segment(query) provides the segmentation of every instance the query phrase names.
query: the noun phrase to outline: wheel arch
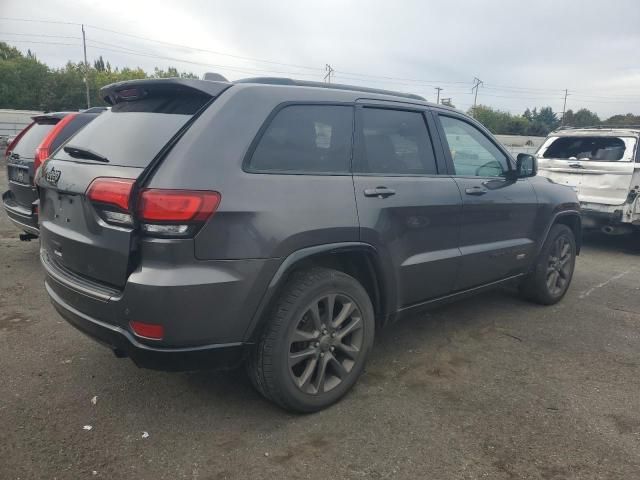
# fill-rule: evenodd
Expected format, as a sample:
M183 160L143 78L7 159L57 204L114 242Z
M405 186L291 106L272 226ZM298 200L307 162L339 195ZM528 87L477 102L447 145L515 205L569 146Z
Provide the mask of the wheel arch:
M372 245L361 242L342 242L309 247L298 250L285 257L270 282L245 334L246 341L254 342L266 323L266 314L278 296L289 277L294 271L304 268L315 266L321 266L341 271L357 279L368 293L373 305L376 318L376 326L383 326L388 323L395 313L396 295L393 280L389 275L393 274L385 265L377 250Z
M568 226L574 234L576 245L576 256L580 253L582 242L582 228L580 212L576 210L566 210L564 211L556 212L551 219L547 226L543 236L541 238L538 247L537 245L536 258L537 258L543 246L547 239L552 227L557 224L562 224Z
M545 236L545 241L552 226L558 224L563 224L569 227L574 234L576 246L576 255L579 255L582 244L582 226L580 213L575 211L570 211L568 212L559 212L554 218Z

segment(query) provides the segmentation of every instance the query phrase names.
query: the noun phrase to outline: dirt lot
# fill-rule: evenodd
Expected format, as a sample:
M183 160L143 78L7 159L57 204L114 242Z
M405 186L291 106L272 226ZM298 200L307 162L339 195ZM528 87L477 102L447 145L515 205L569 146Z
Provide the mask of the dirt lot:
M355 389L339 404L319 414L305 416L289 415L258 397L241 372L168 374L141 370L88 339L61 320L50 305L43 288L43 275L37 259L38 242L21 243L2 211L0 227L0 479L47 478L51 479L110 478L153 479L295 478L568 479L573 478L640 479L640 247L629 239L590 237L578 261L572 288L563 302L553 307L540 307L523 302L507 289L440 309L389 328L379 337L367 371ZM0 185L6 185L3 168Z

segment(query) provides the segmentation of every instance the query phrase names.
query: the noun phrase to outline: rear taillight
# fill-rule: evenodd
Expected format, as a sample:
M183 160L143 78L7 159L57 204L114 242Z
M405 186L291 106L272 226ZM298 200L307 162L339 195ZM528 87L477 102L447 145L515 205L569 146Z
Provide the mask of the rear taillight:
M42 141L38 147L36 148L34 160L34 179L37 170L44 161L52 153L51 148L53 142L65 126L69 124L78 114L73 113L66 116L56 124Z
M215 212L220 204L221 196L218 192L206 191L172 190L158 189L149 189L141 191L137 207L137 217L140 221L142 230L148 235L163 237L186 237L195 234L201 227Z
M36 122L33 122L30 124L18 133L18 135L14 138L5 151L5 157L9 155L9 154L15 147L20 140L26 133L30 128L32 128L35 123Z
M86 193L87 198L93 203L96 210L102 219L108 223L120 225L133 226L133 217L130 210L130 204L131 194L135 181L134 179L130 179L106 177L98 177L89 186Z
M221 201L221 196L219 192L163 189L147 189L140 191L135 208L135 218L141 229L146 235L167 238L182 238L194 235L216 211ZM132 195L135 179L100 177L94 180L87 189L86 196L91 201L100 217L107 223L126 226L134 226L134 216L132 212Z

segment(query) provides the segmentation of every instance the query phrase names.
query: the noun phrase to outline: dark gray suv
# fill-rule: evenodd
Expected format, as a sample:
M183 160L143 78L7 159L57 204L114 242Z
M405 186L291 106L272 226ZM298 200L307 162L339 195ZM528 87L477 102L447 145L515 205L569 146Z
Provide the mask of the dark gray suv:
M132 81L105 86L101 95L112 106L58 149L39 170L41 259L47 274L46 288L57 311L74 326L141 366L170 370L246 364L253 383L265 397L290 410L309 412L326 407L344 395L362 373L377 330L401 317L432 305L510 281L518 281L523 294L539 303L552 304L561 299L569 286L580 245L579 205L574 191L537 176L535 158L523 154L515 162L482 126L459 111L427 103L419 96L356 87L270 78L259 78L233 82L174 79Z

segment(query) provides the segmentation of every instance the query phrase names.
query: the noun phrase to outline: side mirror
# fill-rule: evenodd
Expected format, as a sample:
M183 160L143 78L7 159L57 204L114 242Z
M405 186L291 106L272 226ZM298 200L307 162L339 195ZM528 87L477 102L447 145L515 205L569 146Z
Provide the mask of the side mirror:
M526 178L536 176L538 171L538 166L537 159L534 155L523 153L517 154L516 163L516 167L515 176L518 178Z

